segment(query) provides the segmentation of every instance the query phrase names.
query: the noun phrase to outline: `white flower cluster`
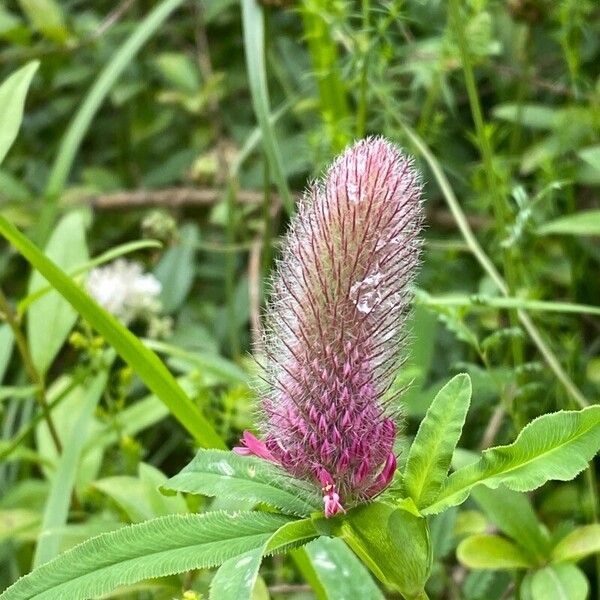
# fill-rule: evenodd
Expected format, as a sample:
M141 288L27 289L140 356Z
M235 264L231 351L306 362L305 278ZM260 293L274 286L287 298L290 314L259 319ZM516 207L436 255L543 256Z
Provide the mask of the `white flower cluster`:
M105 266L93 269L89 274L86 283L86 288L88 292L100 305L126 325L139 318L149 320L160 311L161 306L158 297L162 288L161 283L151 273L144 273L142 265L136 262L119 259Z

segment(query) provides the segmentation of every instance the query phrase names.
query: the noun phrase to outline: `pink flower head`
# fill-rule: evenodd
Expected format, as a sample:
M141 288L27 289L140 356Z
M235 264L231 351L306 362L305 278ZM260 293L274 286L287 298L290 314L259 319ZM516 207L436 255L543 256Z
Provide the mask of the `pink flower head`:
M396 427L388 391L402 361L403 343L407 334L403 326L409 312L412 280L418 266L422 220L419 179L411 160L392 144L381 138L368 138L350 147L330 166L323 181L314 183L303 197L285 240L283 252L273 281L271 298L267 309L265 343L266 361L264 377L270 388L261 405L264 415L264 443L245 432L241 453L252 453L277 463L294 476L311 481L322 489L326 517L378 495L390 482L397 466L393 449Z

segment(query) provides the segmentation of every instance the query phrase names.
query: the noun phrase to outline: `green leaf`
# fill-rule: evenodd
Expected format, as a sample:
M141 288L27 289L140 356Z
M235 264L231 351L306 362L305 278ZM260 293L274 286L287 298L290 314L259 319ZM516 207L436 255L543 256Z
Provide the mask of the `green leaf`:
M511 537L519 545L524 548L529 556L537 562L541 562L548 558L550 550L550 537L538 520L527 496L521 493L512 491L501 486L496 490L492 490L484 486L477 486L472 493L475 500L489 518L502 532Z
M419 508L431 504L437 496L447 475L454 450L459 440L468 410L472 391L470 377L464 373L456 376L439 391L428 410L410 449L404 474L404 484L407 493Z
M34 75L39 65L39 61L32 61L20 69L9 76L0 86L0 162L1 164L17 136L22 121L24 105L27 92Z
M163 487L168 490L234 499L241 498L255 502L261 502L277 508L287 514L306 516L322 508L322 500L313 488L306 483L293 478L273 464L260 458L216 450L200 450L191 462L180 473L169 479Z
M460 562L471 569L525 569L533 566L532 562L518 546L506 539L496 535L487 535L483 534L470 536L461 542L457 549L457 556Z
M19 0L22 10L26 15L33 29L37 30L48 39L62 44L68 40L69 34L60 5L54 0Z
M27 323L27 334L32 360L40 373L45 373L51 365L67 338L77 319L77 313L65 298L54 291L45 295L29 309ZM46 256L62 269L69 270L89 259L85 235L85 215L83 211L75 211L64 216L57 225L45 249ZM48 282L38 271L33 271L30 281L28 295L35 294L47 286Z
M553 562L571 561L576 562L590 555L600 553L600 524L595 523L576 528L559 541L552 551L552 558Z
M481 458L476 462L458 470L449 477L436 501L424 510L424 514L435 514L451 506L462 504L474 486L480 484L496 489L501 483L514 491L529 491L537 488L549 480L567 481L572 479L584 469L600 447L600 406L594 405L579 411L562 411L541 416L530 423L522 430L513 444L492 448L483 452Z
M1 595L0 600L26 600L37 597L47 600L82 600L103 595L120 586L152 578L180 573L194 569L211 567L221 564L228 559L264 545L273 533L290 520L280 515L254 512L227 513L214 511L202 514L164 516L95 537L75 547L23 577Z
M426 520L418 515L414 509L397 508L380 502L372 502L353 509L342 522L339 535L383 583L397 589L408 599L422 597L424 587L430 572L432 561L432 552Z
M224 443L207 420L184 392L160 359L116 319L99 306L57 266L40 252L38 248L4 218L0 214L0 232L56 289L115 349L118 353L132 368L147 386L168 407L171 412L194 437L201 446L224 447Z
M2 383L11 357L14 345L14 335L9 325L5 324L0 324L0 383Z
M180 307L189 292L192 285L195 272L194 268L196 248L198 240L198 227L193 224L186 224L181 229L179 235L180 239L177 245L167 250L156 267L155 274L162 285L160 298L164 312L171 313Z
M560 112L552 108L542 105L531 104L527 105L517 104L505 104L494 108L493 113L496 118L519 124L534 129L547 130L551 130L556 126Z
M44 509L43 519L33 562L34 567L42 565L55 557L59 552L60 545L63 529L67 521L69 508L75 482L78 464L96 406L106 386L108 375L105 369L90 381L85 383L85 392L82 398L80 412L67 437L66 432L60 431L64 447L58 461Z
M255 0L241 0L244 44L248 77L254 110L259 126L262 132L263 144L273 176L284 206L290 215L294 209L292 197L288 187L273 126L270 119L269 94L268 89L265 63L264 32L264 18L262 6Z
M584 573L578 567L568 564L560 564L549 566L534 572L527 573L521 585L521 600L587 600L589 585Z
M138 467L138 477L124 476L118 476L108 477L94 482L93 487L108 495L124 510L132 522L140 522L156 517L170 514L187 512L187 506L183 498L179 495L165 496L157 489L167 481L167 477L159 470L149 464L141 463Z
M211 600L251 600L254 587L257 579L262 557L278 551L286 550L313 539L318 535L310 518L285 524L268 539L263 546L251 550L239 556L234 557L225 562L217 572L211 583L210 596Z
M300 560L299 567L304 577L313 587L319 600L347 600L353 598L359 598L363 600L384 600L384 596L373 580L367 569L341 539L322 537L305 546L302 550L294 551L295 555L304 552L307 558L307 565Z
M590 210L588 211L582 211L574 214L561 217L540 226L537 230L540 235L559 234L582 236L600 236L600 210Z

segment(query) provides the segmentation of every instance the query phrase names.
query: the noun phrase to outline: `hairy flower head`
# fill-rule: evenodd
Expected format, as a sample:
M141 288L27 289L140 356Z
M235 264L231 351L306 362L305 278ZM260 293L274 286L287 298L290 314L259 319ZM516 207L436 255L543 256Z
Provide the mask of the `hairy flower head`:
M396 432L392 397L383 402L401 363L406 331L404 325L410 306L412 281L418 265L422 219L419 179L410 159L392 144L381 138L368 138L350 147L330 166L323 180L313 184L303 197L284 242L283 253L277 267L265 320L265 379L270 387L262 402L264 442L246 432L238 452L255 454L278 463L294 476L315 482L323 490L326 517L377 495L390 483L397 464L393 449Z

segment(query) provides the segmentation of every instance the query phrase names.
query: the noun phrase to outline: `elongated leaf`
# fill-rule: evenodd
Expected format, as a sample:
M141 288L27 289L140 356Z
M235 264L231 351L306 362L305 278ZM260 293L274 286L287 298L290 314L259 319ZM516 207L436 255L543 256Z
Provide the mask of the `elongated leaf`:
M552 552L552 558L554 562L574 561L578 561L592 554L600 553L600 524L595 523L588 525L579 527L560 540Z
M131 35L115 53L109 62L99 75L74 117L63 137L46 186L45 195L51 198L57 196L63 189L78 149L97 111L114 84L140 49L161 26L173 11L183 4L184 0L163 0L139 23Z
M34 61L29 63L9 76L0 86L0 164L15 140L22 122L24 105L27 92L34 75L39 65L39 61Z
M244 43L248 76L254 111L260 128L262 132L262 141L275 182L284 205L288 213L292 213L294 209L292 197L286 181L280 153L270 117L269 95L266 76L264 38L264 18L262 6L255 0L241 0Z
M169 515L92 538L25 576L0 595L0 600L28 600L33 597L48 600L84 600L102 595L121 585L131 584L152 577L159 577L218 565L232 557L264 545L274 532L289 520L281 515L252 512L229 514L221 512L210 512L205 514Z
M600 236L600 210L591 210L589 211L584 211L571 215L564 216L544 224L538 228L538 233L544 235L555 234L559 234L583 236Z
M587 600L589 585L584 573L578 567L568 564L559 564L557 565L550 565L540 570L527 573L520 588L520 596L522 600Z
M42 565L55 557L59 551L62 531L67 520L79 460L88 432L90 423L97 404L105 388L108 376L107 371L102 371L91 381L86 383L86 391L78 417L67 438L63 436L64 450L59 459L44 509L43 521L33 562L34 567Z
M519 545L526 550L528 555L537 562L541 562L548 558L550 550L550 539L547 532L538 520L527 496L521 493L512 491L501 486L496 490L492 490L484 486L477 486L473 491L473 497L489 518L502 532L511 537Z
M234 453L215 450L200 450L191 462L180 473L169 479L163 487L169 490L235 499L239 498L256 502L263 502L279 509L285 513L300 516L307 516L322 508L321 498L308 484L292 478L279 468L265 460L250 456L240 456Z
M454 450L459 440L468 410L472 391L470 377L464 373L456 376L439 391L427 412L410 449L404 475L404 483L406 491L418 507L426 506L435 500L447 475Z
M195 260L196 246L199 238L197 225L189 223L181 227L179 244L167 250L156 267L154 273L162 285L160 298L163 309L166 313L170 313L178 309L185 299L191 288L195 272L194 264Z
M496 535L473 535L462 541L457 548L457 556L460 562L471 569L524 569L534 566L532 562L518 546L506 539Z
M127 329L117 320L98 305L58 267L40 252L38 248L5 219L0 214L0 232L71 304L115 349L155 394L161 399L171 412L194 437L201 446L225 447L223 442L207 420L184 392L158 357L146 347Z
M2 383L12 354L14 343L14 337L10 326L6 324L0 324L0 383Z
M351 600L356 597L365 600L384 600L384 596L365 567L355 555L342 540L322 537L310 542L304 549L295 552L304 552L308 559L308 564L305 568L299 567L305 579L312 585L319 600Z
M587 466L588 462L600 448L600 406L594 405L580 411L561 411L539 417L527 425L521 432L513 444L494 448L484 451L479 461L458 470L450 476L436 501L423 511L427 514L435 514L448 507L460 504L467 498L474 485L481 484L494 489L503 484L514 491L530 491L550 480L566 481L572 479Z
M263 546L251 550L241 555L228 560L218 570L211 584L210 595L210 600L251 600L254 587L257 579L262 557L283 549L288 549L311 540L318 535L310 518L285 524L268 539Z
M47 294L30 308L27 323L27 333L32 359L36 367L41 373L45 373L62 347L77 319L77 313L69 303L58 292L54 291ZM64 216L57 225L45 249L46 256L63 269L68 270L81 263L88 260L88 252L85 236L85 214L81 211L75 211ZM29 294L35 294L49 283L38 271L33 271L29 287Z

